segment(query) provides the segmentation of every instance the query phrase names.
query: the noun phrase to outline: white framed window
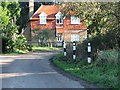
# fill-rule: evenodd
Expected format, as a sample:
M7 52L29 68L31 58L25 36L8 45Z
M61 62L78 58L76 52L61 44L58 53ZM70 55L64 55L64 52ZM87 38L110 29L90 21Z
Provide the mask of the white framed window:
M40 24L46 24L47 23L46 18L47 20L47 16L43 11L39 16L40 20Z
M73 42L74 41L78 41L76 42L80 41L80 35L78 34L71 34L71 41Z
M40 16L40 24L46 24L46 16Z
M56 24L63 24L63 14L62 16L61 12L59 12L55 15L56 17Z
M80 24L80 19L77 17L71 16L71 24Z

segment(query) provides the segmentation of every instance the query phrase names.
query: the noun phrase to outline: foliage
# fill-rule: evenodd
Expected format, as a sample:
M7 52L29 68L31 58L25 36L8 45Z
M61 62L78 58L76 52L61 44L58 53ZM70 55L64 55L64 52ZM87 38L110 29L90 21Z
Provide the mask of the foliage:
M10 19L8 15L7 14L8 10L5 8L3 9L2 5L1 7L1 2L0 5L0 24L1 28L4 28L7 24L8 25ZM2 30L2 29L1 29L1 30Z
M3 46L2 44L3 48L3 53L5 51L9 52L14 51L14 47L13 49L14 45L14 40L16 39L17 31L17 26L14 24L13 26L11 23L7 25L6 28L3 29L2 38L3 39L2 42Z
M17 35L15 43L15 47L13 47L17 50L27 50L31 51L32 49L32 47L31 46L27 44L27 42L26 38L22 35Z
M118 6L120 6L120 2L81 2L79 3L67 3L66 8L62 11L64 14L64 15L69 17L70 16L74 16L72 15L79 17L80 17L81 22L85 23L87 25L88 31L88 39L90 38L99 37L98 40L102 41L100 42L97 41L92 44L95 44L100 43L99 45L104 44L106 47L112 44L112 47L120 44L119 42L120 38L120 29L119 31L120 27L120 18L119 11L118 11L120 7ZM70 12L70 10L74 12L75 13L68 13L69 10Z
M117 26L114 25L118 24L119 20L118 8L120 3L119 2L113 3L115 2L82 2L78 3L68 3L67 6L69 8L65 8L63 11L64 15L69 16L71 16L71 13L66 13L71 10L71 11L75 11L74 12L72 15L79 17L80 17L82 23L83 21L87 26L89 30L88 33L91 34L92 34L92 33L96 35L96 34L100 34L101 33L105 30L105 31L113 29L117 27Z
M98 35L89 39L89 40L92 44L93 49L103 50L116 48L119 47L118 44L119 43L118 40L120 39L118 36L116 39L116 32L115 31L111 31L105 34L99 35ZM99 41L99 42L98 43L98 41Z
M118 81L119 83L118 76L118 64L117 66L118 60L118 51L116 50L106 50L108 51L103 51L99 52L99 56L97 60L92 62L92 64L88 64L86 59L82 60L76 60L80 62L75 63L71 63L65 60L63 60L63 54L59 54L53 58L53 63L57 65L60 68L67 72L71 73L71 74L76 76L79 77L79 78L87 81L93 83L99 87L105 87L114 88L118 88Z
M27 45L26 38L22 35L18 35L16 40L15 43L15 48L21 50L27 49L26 48L26 43Z
M55 37L54 33L50 30L46 28L47 29L41 30L38 28L34 29L33 31L35 35L35 37L38 41L39 42L41 43L41 46L43 46L43 43L48 42L52 42L53 41Z
M27 43L25 38L23 37L25 36L19 35L18 34L18 28L19 28L16 23L16 19L17 21L18 19L19 18L21 9L20 10L19 3L17 2L0 2L0 14L1 12L0 17L0 29L2 32L2 48L3 52L12 52L18 50L22 50L29 49L27 44L25 43Z
M10 13L11 18L13 18L15 15L17 17L17 21L19 19L21 10L20 6L18 2L13 2L11 3L7 6L7 7Z

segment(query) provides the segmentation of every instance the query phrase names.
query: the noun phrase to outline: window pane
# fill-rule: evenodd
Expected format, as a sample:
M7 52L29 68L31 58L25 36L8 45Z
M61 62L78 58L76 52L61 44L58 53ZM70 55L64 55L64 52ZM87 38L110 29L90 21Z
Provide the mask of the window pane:
M46 24L46 18L41 18L40 20L40 24Z
M59 19L57 19L57 23L59 23Z
M62 16L56 16L56 23L59 24L63 23L63 19Z
M71 24L79 24L80 23L80 19L77 17L71 17Z
M80 35L78 34L71 34L71 39L72 43L74 41L80 41Z

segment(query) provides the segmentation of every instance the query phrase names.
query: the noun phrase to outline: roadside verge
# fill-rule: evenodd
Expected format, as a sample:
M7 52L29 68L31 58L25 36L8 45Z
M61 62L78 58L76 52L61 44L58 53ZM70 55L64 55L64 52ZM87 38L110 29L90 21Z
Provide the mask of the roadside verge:
M103 87L100 87L89 82L81 79L79 77L72 74L68 72L67 72L60 67L56 65L53 61L53 60L56 55L54 56L50 59L50 63L52 67L53 68L59 73L73 80L78 81L79 81L80 84L86 88L98 88L96 89L101 88Z

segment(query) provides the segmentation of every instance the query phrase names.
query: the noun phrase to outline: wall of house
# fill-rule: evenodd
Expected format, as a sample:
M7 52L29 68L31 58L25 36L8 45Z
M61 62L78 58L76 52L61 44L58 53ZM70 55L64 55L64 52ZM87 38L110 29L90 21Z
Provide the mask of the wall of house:
M80 40L81 42L85 40L86 38L87 40L87 30L84 30L79 33L80 35Z
M51 30L55 29L56 25L56 24L55 20L47 20L47 24L40 24L40 19L37 19L39 20L31 21L31 30L34 30L36 28L41 28L39 29L44 30L46 28L47 28Z
M63 35L64 39L66 42L70 42L71 40L71 35L74 34L79 34L80 36L79 40L80 38L80 42L81 42L86 39L87 39L87 30L66 30Z
M65 20L64 18L64 23L62 24L56 24L56 20L55 19L47 20L47 24L41 25L40 23L40 19L38 18L37 20L31 21L31 32L36 28L40 28L41 30L45 30L43 29L47 28L51 30L55 30L56 28L57 33L64 33L63 36L64 36L64 40L68 42L72 41L71 40L71 34L74 33L78 33L80 36L80 41L82 41L87 38L87 30L83 28L86 27L82 25L84 24L71 24L71 20L67 18ZM34 35L32 32L32 37L34 37ZM78 29L80 28L84 29L82 30ZM34 41L34 39L31 40Z
M31 28L32 30L39 27L39 28L44 29L47 27L48 28L51 30L55 29L56 27L60 28L59 27L63 29L64 30L70 30L75 29L76 30L82 28L82 29L86 29L87 28L83 28L85 27L82 23L80 24L71 24L71 20L68 18L64 19L64 20L63 24L56 24L56 20L54 19L49 20L51 19L48 20L47 18L47 24L45 24L41 25L40 23L40 19L38 18L35 20L31 21Z

